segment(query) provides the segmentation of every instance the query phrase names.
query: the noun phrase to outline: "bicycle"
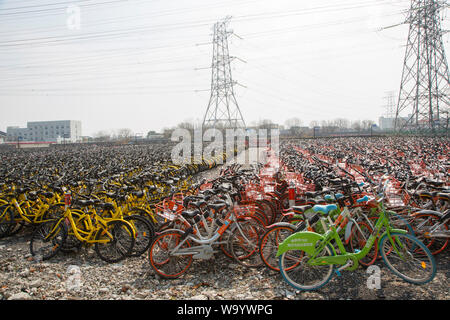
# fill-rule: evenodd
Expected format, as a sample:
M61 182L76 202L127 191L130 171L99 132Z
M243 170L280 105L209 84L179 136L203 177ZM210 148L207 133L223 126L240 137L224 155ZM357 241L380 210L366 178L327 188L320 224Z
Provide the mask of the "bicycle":
M101 217L94 212L85 212L81 210L70 208L71 202L71 198L67 196L64 216L57 220L52 220L36 229L30 240L30 251L33 257L41 255L43 260L51 258L60 250L64 247L67 237L70 236L87 245L93 245L96 252L99 257L106 262L113 263L121 261L131 254L135 241L135 231L130 223L122 219L105 219ZM60 230L68 230L66 237L58 242L58 247L47 252L48 247L39 247L40 241L48 242L49 239L54 239L61 232L65 232ZM95 201L85 200L77 200L80 206L85 207L93 205ZM71 247L66 246L66 250Z
M278 251L280 273L287 283L298 290L316 290L327 284L331 279L335 271L339 277L341 271L346 270L351 271L357 268L360 260L370 252L377 238L381 257L390 270L405 281L415 284L426 284L434 278L436 271L436 264L433 256L426 246L419 240L404 230L392 228L389 219L390 212L385 210L383 206L384 195L377 200L371 199L367 202L378 207L379 217L369 238L361 251L353 252L347 252L334 225L330 225L330 229L323 235L314 232L304 231L293 234L280 244ZM418 263L414 268L409 267L416 259ZM333 240L337 244L338 250L333 245ZM383 227L385 231L381 234Z
M261 262L253 261L252 256L257 256L257 244L259 239L253 239L258 233L258 228L263 228L253 217L237 218L234 211L231 207L231 200L228 195L226 203L227 209L223 219L214 219L215 228L212 234L202 235L197 225L197 223L203 220L199 211L186 211L181 214L193 220L192 226L184 231L177 229L169 229L164 231L157 235L148 252L148 259L153 270L161 277L171 279L179 277L188 270L194 259L211 259L216 251L214 250L213 246L223 244L225 234L227 233L228 237L226 241L231 254L237 262L249 266L261 265ZM217 209L224 205L218 203Z

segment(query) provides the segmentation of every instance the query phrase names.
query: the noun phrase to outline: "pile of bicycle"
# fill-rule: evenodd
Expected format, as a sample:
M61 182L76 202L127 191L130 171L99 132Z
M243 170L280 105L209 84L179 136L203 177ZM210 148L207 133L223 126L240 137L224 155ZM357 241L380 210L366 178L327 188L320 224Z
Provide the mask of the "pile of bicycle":
M155 205L175 192L186 192L195 187L192 179L194 175L214 167L226 158L226 154L202 160L199 164L175 165L170 161L170 146L151 145L137 147L133 146L111 147L80 147L67 149L30 152L2 152L2 167L0 171L0 238L15 236L26 226L34 227L30 242L30 253L38 260L50 259L59 252L71 252L85 245L94 247L99 257L106 262L118 262L130 256L138 256L146 252L154 237L158 224L158 217L154 212Z
M418 138L394 139L352 139L317 139L309 141L285 141L280 146L278 155L268 147L266 163L252 166L224 165L217 178L193 183L192 177L199 171L189 166L179 166L159 161L160 171L150 162L131 161L129 165L122 164L119 171L105 168L116 168L118 164L84 163L82 169L67 179L67 164L51 169L45 179L39 179L42 166L31 166L21 172L30 176L14 177L14 170L4 170L0 186L0 237L13 236L26 224L36 225L29 244L32 255L47 260L59 252L72 251L84 245L94 245L99 258L109 262L116 262L130 256L147 255L150 266L161 278L177 278L183 275L196 259L212 259L221 252L237 264L253 268L266 267L281 274L285 281L299 290L314 290L323 286L335 275L372 265L380 258L393 273L410 283L423 284L432 280L436 273L435 256L447 249L450 238L449 180L450 164L448 157L449 146L447 140ZM215 160L204 160L203 171L215 167Z

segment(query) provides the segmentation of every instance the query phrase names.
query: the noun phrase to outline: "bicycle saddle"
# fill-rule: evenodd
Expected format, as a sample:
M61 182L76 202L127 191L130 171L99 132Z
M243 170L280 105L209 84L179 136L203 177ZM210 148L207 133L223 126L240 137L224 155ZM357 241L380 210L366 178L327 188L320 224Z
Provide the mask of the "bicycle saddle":
M191 205L198 208L203 205L207 203L203 200L200 200L195 202L193 201L189 202L188 206L189 205Z
M94 200L76 200L75 203L77 205L85 207L83 206L89 206L94 204L95 203Z
M303 205L301 206L293 206L292 208L295 213L303 213L307 210L312 208L312 206L310 205Z
M200 212L197 208L196 210L190 211L183 211L181 214L184 218L189 219L193 218L199 214L200 214Z
M106 210L114 210L114 205L111 203L99 203L98 206L99 207Z
M144 196L144 192L142 191L134 191L136 192L132 192L132 195L136 196L138 198L142 198Z
M366 194L365 196L361 198L356 200L357 203L362 203L370 200L370 199Z
M305 196L309 198L310 197L314 198L315 197L321 194L323 192L319 192L307 191L306 193L305 191Z
M228 205L224 202L220 202L220 203L209 204L208 207L210 209L214 210L214 212L217 212L225 208Z
M319 212L325 214L329 214L331 211L336 210L337 210L337 206L333 204L328 204L330 205L316 205L313 207L313 211L315 212Z

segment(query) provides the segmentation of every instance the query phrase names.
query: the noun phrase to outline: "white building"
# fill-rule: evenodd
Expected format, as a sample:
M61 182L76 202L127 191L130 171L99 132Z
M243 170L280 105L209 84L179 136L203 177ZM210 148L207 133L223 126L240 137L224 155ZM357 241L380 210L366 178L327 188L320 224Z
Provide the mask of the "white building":
M395 125L395 117L379 117L379 126L381 130L393 130Z
M7 137L7 134L4 132L0 131L0 144L2 144L6 141Z
M7 128L8 141L18 141L51 142L81 142L82 138L81 121L69 120L64 120L60 121L43 121L27 122L27 128L11 127Z
M395 124L395 117L385 117L381 116L383 117L379 117L379 126L381 130L394 130ZM399 117L398 122L399 120L398 125L401 126L405 123L410 119L411 115L410 114L406 117Z

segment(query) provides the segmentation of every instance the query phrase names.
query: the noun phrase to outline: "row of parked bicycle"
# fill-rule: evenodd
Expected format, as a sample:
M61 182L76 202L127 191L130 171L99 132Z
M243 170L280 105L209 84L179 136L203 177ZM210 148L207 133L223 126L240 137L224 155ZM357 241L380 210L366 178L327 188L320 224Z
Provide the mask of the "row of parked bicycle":
M28 162L20 177L15 176L24 161L12 161L11 155L2 155L11 168L2 172L0 190L0 236L12 236L26 223L37 225L30 240L30 248L33 256L43 259L51 258L61 251L71 251L84 244L93 245L102 260L110 262L147 253L151 268L163 278L177 278L188 270L194 259L211 259L220 251L237 263L250 267L267 267L282 274L285 280L297 289L312 290L325 285L335 274L356 269L359 265L369 266L381 257L391 271L410 283L422 284L432 280L436 271L434 256L447 248L450 235L448 231L448 143L444 140L433 139L427 140L409 138L404 140L384 139L340 139L282 142L279 155L267 148L267 164L243 168L237 164L223 167L218 178L193 184L192 177L201 169L187 166L179 167L163 161L159 152L159 161L152 159L154 150L137 148L66 151L66 156L48 155L55 163L38 155L34 166ZM215 168L215 160L205 161L201 170ZM28 157L19 153L12 158ZM138 154L146 160L135 160ZM70 159L72 165L67 165L64 159ZM44 162L48 168L43 176ZM67 172L75 172L68 179ZM101 154L103 158L94 161Z
M170 160L171 145L150 145L137 147L133 146L111 147L79 147L31 152L4 152L0 154L3 166L0 170L0 238L15 236L26 226L32 226L33 232L30 241L30 250L35 259L49 259L61 251L68 252L79 248L83 245L92 245L102 260L109 262L117 262L129 256L137 256L143 254L148 248L159 226L158 217L154 212L156 204L175 191L186 192L193 187L193 176L203 171L211 169L226 158L226 154L203 160L200 164L174 165Z
M448 147L441 141L436 142L443 148L431 150L442 163L430 167L421 163L421 175L414 174L412 169L417 159L374 161L370 160L374 153L367 150L376 150L387 141L380 140L364 140L364 154L349 154L353 157L341 157L345 152L323 154L317 151L339 146L339 141L326 140L317 145L313 142L289 142L282 144L279 158L269 150L268 164L259 170L240 170L233 166L194 196L184 198L183 204L172 198L175 209L165 208L173 220L168 230L158 233L149 250L149 260L154 271L164 278L177 278L187 271L193 260L212 258L216 246L239 263L249 267L265 266L281 273L285 280L299 290L313 290L325 285L335 274L356 269L360 265L369 266L381 257L391 271L406 281L417 284L427 283L435 277L436 264L433 256L446 248L449 240L448 225L450 218L448 209ZM407 142L414 148L414 139Z

